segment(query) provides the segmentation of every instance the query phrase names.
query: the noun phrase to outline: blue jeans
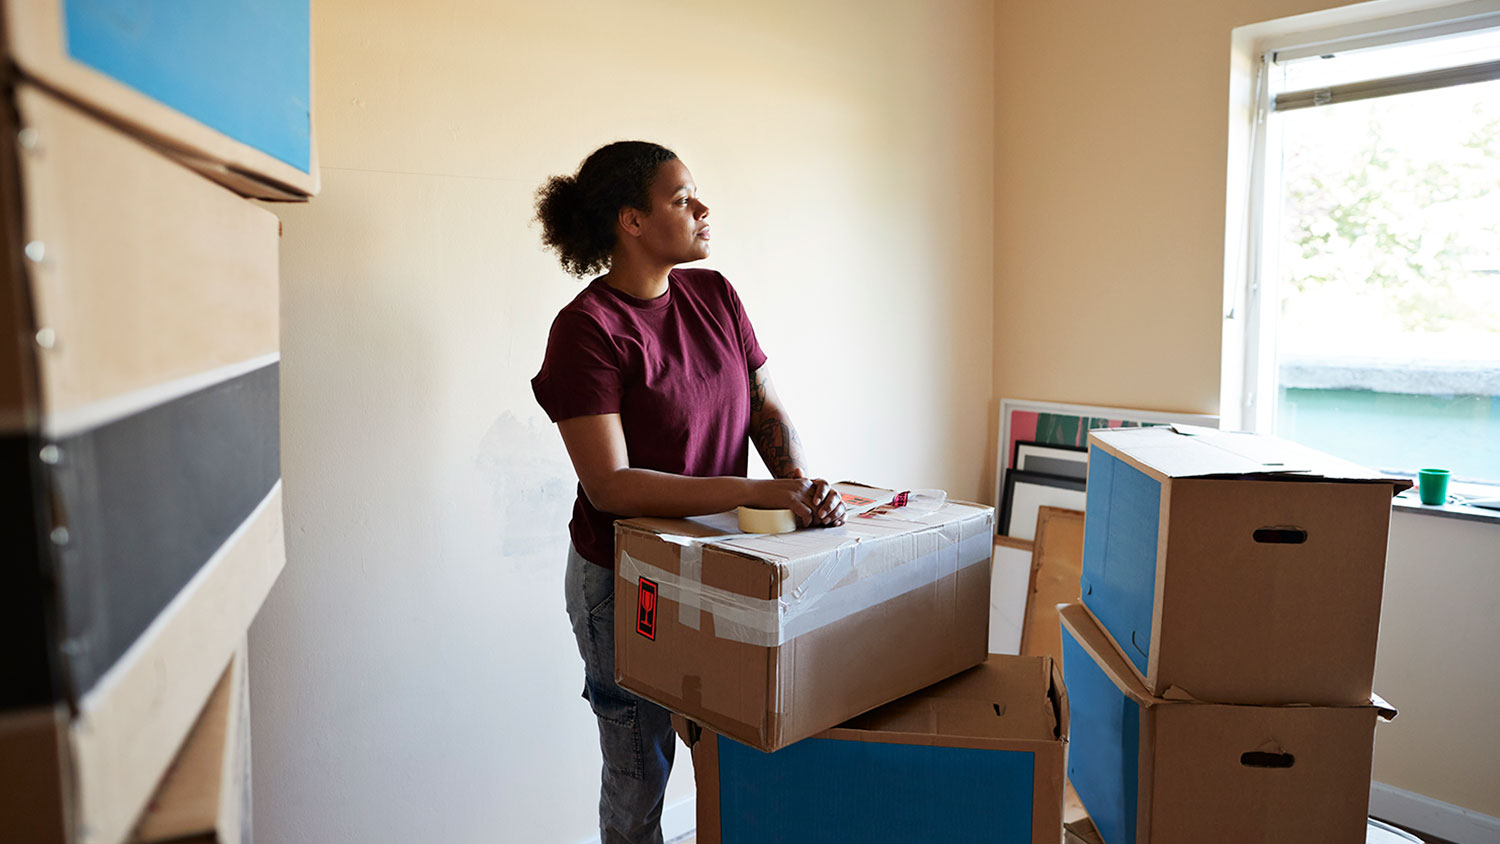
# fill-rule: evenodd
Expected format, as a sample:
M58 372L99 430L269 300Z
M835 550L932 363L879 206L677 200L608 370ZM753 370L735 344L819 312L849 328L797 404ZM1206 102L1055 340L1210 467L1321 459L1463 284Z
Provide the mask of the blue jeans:
M602 844L662 844L660 821L666 786L674 757L676 737L668 711L619 687L615 682L614 635L614 573L584 560L570 544L565 582L566 606L585 669L585 695L597 719L603 763L599 813Z

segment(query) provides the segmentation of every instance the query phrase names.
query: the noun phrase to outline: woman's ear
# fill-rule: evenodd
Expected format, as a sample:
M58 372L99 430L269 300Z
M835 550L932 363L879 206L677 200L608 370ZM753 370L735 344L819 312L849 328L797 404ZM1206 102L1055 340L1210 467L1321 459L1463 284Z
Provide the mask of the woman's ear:
M617 221L618 228L622 233L633 236L639 236L642 230L642 218L645 214L641 210L628 206L624 206L619 210Z

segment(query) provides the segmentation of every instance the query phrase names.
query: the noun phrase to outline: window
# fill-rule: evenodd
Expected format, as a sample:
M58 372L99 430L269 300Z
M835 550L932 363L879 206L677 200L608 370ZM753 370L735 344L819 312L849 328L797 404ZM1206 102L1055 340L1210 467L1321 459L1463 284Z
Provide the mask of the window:
M1278 45L1258 53L1243 291L1231 300L1229 316L1245 320L1237 333L1226 330L1226 343L1243 343L1238 372L1240 427L1277 434L1377 469L1408 475L1425 466L1448 467L1459 480L1500 483L1500 16L1491 14L1388 31Z

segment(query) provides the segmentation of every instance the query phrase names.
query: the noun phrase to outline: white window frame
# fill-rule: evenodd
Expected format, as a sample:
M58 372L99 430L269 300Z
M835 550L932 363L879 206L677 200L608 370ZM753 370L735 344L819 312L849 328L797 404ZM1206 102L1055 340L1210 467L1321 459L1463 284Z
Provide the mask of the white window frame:
M1500 25L1500 0L1471 0L1457 3L1416 0L1381 0L1239 28L1232 33L1229 152L1226 200L1226 230L1220 412L1222 428L1270 433L1276 428L1277 382L1271 352L1274 348L1277 308L1265 306L1275 292L1275 279L1261 279L1262 268L1273 265L1278 239L1264 234L1278 231L1279 209L1266 202L1268 180L1278 179L1276 140L1266 131L1271 102L1269 82L1273 55L1305 56L1431 38Z

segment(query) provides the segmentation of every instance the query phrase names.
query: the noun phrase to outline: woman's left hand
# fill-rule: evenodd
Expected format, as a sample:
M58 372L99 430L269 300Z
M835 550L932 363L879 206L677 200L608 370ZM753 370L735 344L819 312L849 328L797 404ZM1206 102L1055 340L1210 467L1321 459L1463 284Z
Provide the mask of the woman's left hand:
M831 484L823 479L813 479L808 494L808 503L812 510L812 526L838 526L844 523L846 515L846 508L841 496ZM806 479L805 473L800 468L792 471L792 478Z

